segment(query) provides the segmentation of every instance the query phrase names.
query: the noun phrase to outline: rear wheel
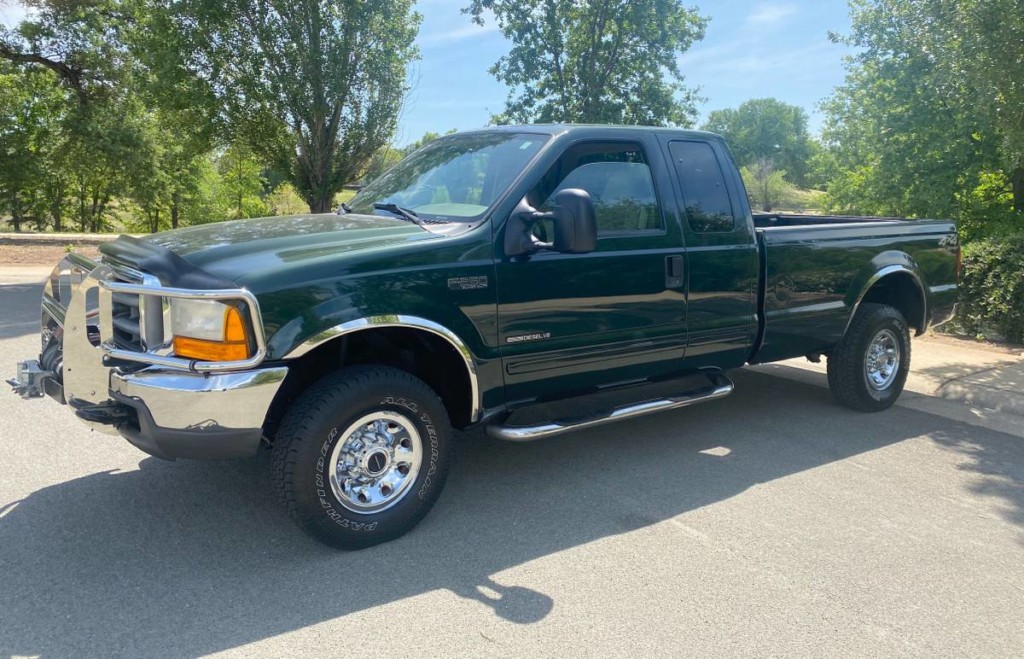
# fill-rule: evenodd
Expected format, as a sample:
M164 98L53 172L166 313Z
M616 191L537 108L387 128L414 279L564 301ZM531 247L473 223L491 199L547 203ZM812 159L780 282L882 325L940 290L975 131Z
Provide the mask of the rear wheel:
M881 411L893 405L903 390L909 371L911 347L909 329L905 319L899 311L888 305L867 303L859 307L845 335L828 356L828 380L831 392L838 402L853 409L869 412Z
M315 384L295 402L282 421L274 443L273 466L275 483L291 517L302 529L325 544L344 549L358 549L394 539L410 530L425 516L440 494L450 466L452 435L447 414L438 396L426 384L407 373L390 367L360 366L341 371Z

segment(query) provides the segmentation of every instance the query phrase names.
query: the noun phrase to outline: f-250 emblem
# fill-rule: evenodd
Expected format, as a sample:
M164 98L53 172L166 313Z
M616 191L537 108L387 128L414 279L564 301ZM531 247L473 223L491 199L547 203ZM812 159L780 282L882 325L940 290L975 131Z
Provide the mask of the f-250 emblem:
M486 289L488 286L488 276L470 276L468 277L455 277L447 279L447 285L450 290L469 290Z

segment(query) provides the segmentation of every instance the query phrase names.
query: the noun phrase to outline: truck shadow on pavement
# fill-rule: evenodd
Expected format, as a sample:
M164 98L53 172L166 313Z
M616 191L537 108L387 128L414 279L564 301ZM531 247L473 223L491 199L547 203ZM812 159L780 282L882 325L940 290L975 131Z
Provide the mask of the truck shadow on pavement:
M42 283L27 283L23 284L6 284L0 285L0 300L3 300L3 308L0 314L0 339L6 339L18 337L30 334L38 334L40 330L40 303L42 288Z
M0 511L0 655L199 655L232 648L441 588L487 607L503 619L524 625L542 620L557 605L548 594L515 584L502 571L561 551L612 536L634 532L737 495L754 486L923 435L967 456L964 467L978 472L978 493L1001 498L1010 520L1024 528L1024 444L1010 437L901 407L880 415L863 415L834 406L827 390L755 373L736 373L737 394L726 400L530 445L500 444L475 431L463 437L453 473L437 507L417 529L397 541L360 552L334 552L306 538L288 520L270 488L269 460L212 463L142 460L138 471L98 473L42 489ZM617 574L642 580L644 556L637 555L635 571L625 564ZM785 413L796 406L815 413Z

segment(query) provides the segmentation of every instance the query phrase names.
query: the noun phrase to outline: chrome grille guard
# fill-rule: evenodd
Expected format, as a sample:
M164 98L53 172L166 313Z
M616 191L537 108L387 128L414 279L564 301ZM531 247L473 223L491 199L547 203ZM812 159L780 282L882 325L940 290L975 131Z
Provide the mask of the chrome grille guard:
M69 253L55 268L44 286L41 308L42 350L57 343L62 353L57 367L50 367L48 374L62 381L64 401L102 402L107 399L111 362L131 362L199 373L221 373L249 369L260 363L266 356L266 343L258 302L250 291L243 289L193 290L164 286L154 277L119 264L97 262L75 253ZM240 302L245 311L243 315L253 332L255 352L249 359L221 362L209 362L173 356L169 316L169 301L176 298ZM120 304L129 303L128 295L138 298L138 331L141 339L136 350L117 345L114 339L114 296L120 296Z

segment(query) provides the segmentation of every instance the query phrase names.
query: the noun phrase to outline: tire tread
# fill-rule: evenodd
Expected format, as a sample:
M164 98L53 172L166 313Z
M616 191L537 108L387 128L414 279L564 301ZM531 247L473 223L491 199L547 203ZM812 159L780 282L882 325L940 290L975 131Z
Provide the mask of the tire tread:
M358 365L343 369L325 377L311 386L293 403L282 419L273 445L271 466L273 486L292 520L301 528L327 544L343 548L358 548L394 539L408 530L399 528L394 532L375 536L370 543L342 542L324 530L315 511L304 510L296 496L301 447L313 439L327 416L375 386L400 384L418 390L418 396L435 401L442 417L436 421L450 437L450 422L442 401L432 389L416 377L402 370L385 366ZM452 461L452 451L442 451L439 457L443 462L438 471L445 476ZM416 516L416 522L428 513L437 496L425 501ZM444 484L441 476L438 489Z

